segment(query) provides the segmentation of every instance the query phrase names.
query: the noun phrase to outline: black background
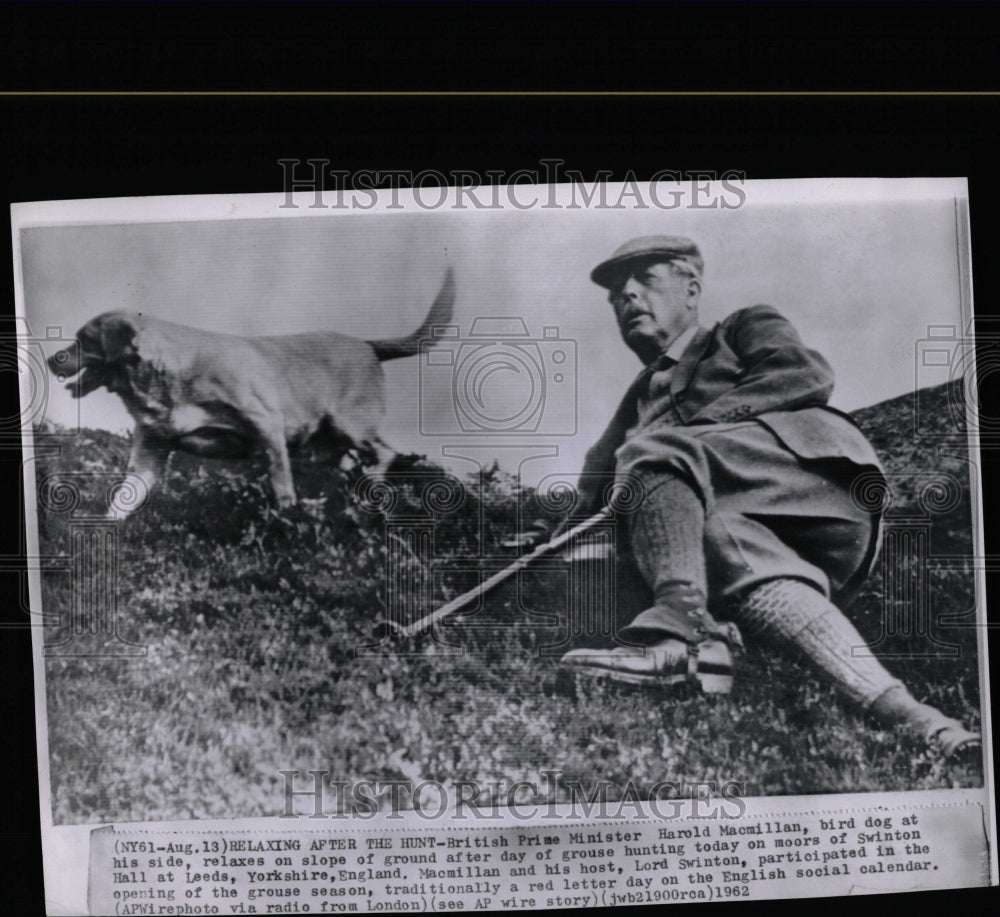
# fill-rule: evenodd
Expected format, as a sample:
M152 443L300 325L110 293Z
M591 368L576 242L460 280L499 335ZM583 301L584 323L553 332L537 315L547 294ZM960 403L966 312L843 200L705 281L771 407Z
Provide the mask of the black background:
M968 176L970 185L975 305L982 340L1000 334L996 245L1000 220L1000 104L996 34L990 5L936 4L642 4L425 5L241 4L105 4L5 4L0 13L0 174L5 202L173 194L280 191L279 158L322 158L338 169L538 170L542 159L557 158L589 178L603 170L649 176L660 169L740 171L749 179L824 176ZM43 912L30 646L27 629L0 630L4 747L0 759L0 900L11 914ZM869 897L849 904L861 911L997 906L991 890ZM4 508L0 557L20 552L18 454L0 451ZM1000 448L982 454L987 553L998 554L1000 528L988 518L996 496ZM994 375L985 359L981 367L982 416L1000 417ZM3 623L23 623L16 606L17 577L3 571ZM16 377L5 359L0 376L5 418L16 414ZM9 258L1 260L2 323L13 313L13 279ZM752 909L788 913L834 903L765 902ZM307 92L366 92L361 95L311 95ZM992 577L988 584L995 607L998 591Z

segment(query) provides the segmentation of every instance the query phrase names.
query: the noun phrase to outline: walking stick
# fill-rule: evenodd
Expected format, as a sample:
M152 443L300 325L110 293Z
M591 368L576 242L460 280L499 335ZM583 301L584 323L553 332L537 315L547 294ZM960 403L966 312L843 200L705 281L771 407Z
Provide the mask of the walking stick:
M574 538L593 528L610 517L611 511L606 507L599 512L567 531L534 549L531 553L522 556L509 566L486 579L478 586L453 599L424 617L408 625L398 624L391 621L382 621L377 630L377 637L401 637L410 638L424 632L439 621L469 605L540 558L557 550Z

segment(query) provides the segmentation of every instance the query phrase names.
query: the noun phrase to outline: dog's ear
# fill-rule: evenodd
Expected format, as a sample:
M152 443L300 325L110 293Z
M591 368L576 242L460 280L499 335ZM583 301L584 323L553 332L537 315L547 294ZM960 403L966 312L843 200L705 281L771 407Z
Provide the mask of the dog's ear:
M136 328L129 318L119 315L109 315L102 319L100 327L101 349L103 353L105 362L110 363L128 362L138 354L134 343Z

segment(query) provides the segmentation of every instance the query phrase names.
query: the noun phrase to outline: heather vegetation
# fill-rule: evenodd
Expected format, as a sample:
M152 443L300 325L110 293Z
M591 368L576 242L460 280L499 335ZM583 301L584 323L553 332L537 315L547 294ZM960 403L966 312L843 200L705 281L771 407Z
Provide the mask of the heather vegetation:
M499 543L534 512L533 497L498 469L461 481L432 474L421 462L393 484L391 511L377 490L358 500L355 481L326 466L295 465L301 504L280 513L273 508L262 464L215 462L176 455L163 487L117 529L113 592L118 640L78 627L74 603L103 589L100 564L44 573L42 591L51 657L45 662L52 800L56 823L276 815L283 809L283 770L326 770L332 780L463 780L504 786L557 770L561 794L574 781L646 788L662 781L738 781L747 795L861 792L980 785L977 766L943 764L905 734L880 728L840 703L834 692L800 664L754 644L739 658L737 688L729 699L668 695L563 679L556 664L567 582L557 566L531 571L491 593L479 606L440 627L435 638L390 645L376 640L372 631L403 588L417 611L430 611L515 557ZM855 414L887 465L893 499L886 516L891 531L924 525L930 557L896 555L888 575L878 566L849 613L862 632L916 695L977 728L979 706L968 462L963 456L958 387L948 386L886 402ZM128 442L93 429L68 437L45 429L36 433L40 554L69 555L87 524L99 532L111 472L125 468ZM431 540L433 562L397 527L417 519ZM63 480L80 489L76 509L64 501ZM914 405L919 406L920 436L914 434Z

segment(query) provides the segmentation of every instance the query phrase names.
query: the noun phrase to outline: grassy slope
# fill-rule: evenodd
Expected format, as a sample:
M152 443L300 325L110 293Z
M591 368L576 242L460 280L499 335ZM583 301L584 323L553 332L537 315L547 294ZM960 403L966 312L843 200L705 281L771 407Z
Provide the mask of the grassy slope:
M562 770L562 780L646 788L660 781L740 781L749 795L908 789L980 784L979 773L933 761L906 737L863 722L804 668L757 646L740 659L739 686L730 699L672 697L597 685L566 687L550 654L541 649L556 633L530 612L555 612L561 605L559 576L535 572L493 594L478 612L446 628L447 647L432 641L405 655L355 652L372 641L371 626L384 610L386 537L380 516L358 510L336 474L309 465L296 470L302 496L328 498L324 507L298 507L279 515L269 508L261 467L209 463L176 456L165 488L120 529L117 595L120 633L149 649L143 658L80 656L47 661L53 804L55 822L273 815L283 808L281 769L327 769L336 780L419 779L494 781L538 780L540 770ZM913 398L904 396L857 413L893 476L896 520L918 505L917 472L947 472L967 481L959 505L933 516L932 551L969 555L968 478L960 458L940 456L933 437L913 438ZM958 657L927 659L927 640L898 635L883 645L889 666L922 697L971 722L979 723L974 629L935 630L961 651ZM496 473L456 511L438 515L435 556L463 558L502 553L496 542L516 527L519 495L505 476ZM39 481L52 473L124 468L127 443L106 433L87 431L69 440L40 433L38 446L63 445L39 460ZM960 560L954 569L931 574L934 615L962 613L973 606L970 564ZM875 573L851 613L868 640L878 637L883 612L881 575ZM948 407L959 391L953 388L921 392L921 414L941 433L955 430ZM40 512L41 553L69 550L68 515ZM43 583L46 610L68 610L74 589L67 574L49 574ZM426 600L428 608L474 583L476 572L444 571ZM87 481L80 511L98 511L102 483ZM402 488L398 513L419 506L420 486ZM96 638L77 638L73 650L99 647ZM66 635L64 626L49 628L50 643Z

